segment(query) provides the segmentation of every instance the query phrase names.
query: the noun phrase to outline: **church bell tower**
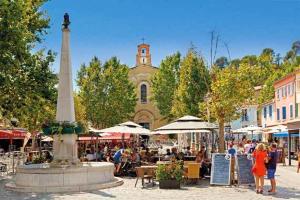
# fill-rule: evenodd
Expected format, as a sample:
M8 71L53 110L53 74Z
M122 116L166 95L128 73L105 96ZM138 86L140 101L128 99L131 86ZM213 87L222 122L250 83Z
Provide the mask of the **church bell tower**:
M152 65L151 62L150 45L146 44L143 43L143 44L138 45L138 52L136 56L136 66L143 65L147 65L151 66Z

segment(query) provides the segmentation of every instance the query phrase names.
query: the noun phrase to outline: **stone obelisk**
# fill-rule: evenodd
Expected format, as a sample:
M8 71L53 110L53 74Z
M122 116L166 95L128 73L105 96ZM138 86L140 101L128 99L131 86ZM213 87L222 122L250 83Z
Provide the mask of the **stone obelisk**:
M61 122L59 123L68 122L72 123L76 121L75 120L74 101L73 96L72 73L71 59L70 50L70 30L68 26L70 25L69 16L67 13L64 16L64 21L62 31L62 44L61 51L60 70L59 74L58 97L57 102L56 121ZM54 159L55 163L78 163L77 142L77 136L74 132L74 134L62 134L54 135L54 142L53 147Z

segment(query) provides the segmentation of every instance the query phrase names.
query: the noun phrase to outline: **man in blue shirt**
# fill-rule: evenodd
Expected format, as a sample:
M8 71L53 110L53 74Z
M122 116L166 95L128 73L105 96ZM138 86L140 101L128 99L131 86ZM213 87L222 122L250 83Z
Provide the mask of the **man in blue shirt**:
M229 145L228 154L230 154L232 158L235 157L236 153L236 151L233 147L233 144L231 144Z
M267 172L267 176L269 180L270 178L271 185L271 189L267 192L274 194L276 191L276 186L275 175L277 163L278 154L277 151L277 145L278 144L274 143L271 145L271 149L268 155Z
M114 161L114 163L116 166L116 172L118 175L121 165L121 160L122 156L124 153L124 148L119 149L116 153L115 153L113 157Z
M235 180L234 175L235 159L236 151L233 147L233 146L232 142L229 146L228 153L229 154L231 155L231 183L234 184Z

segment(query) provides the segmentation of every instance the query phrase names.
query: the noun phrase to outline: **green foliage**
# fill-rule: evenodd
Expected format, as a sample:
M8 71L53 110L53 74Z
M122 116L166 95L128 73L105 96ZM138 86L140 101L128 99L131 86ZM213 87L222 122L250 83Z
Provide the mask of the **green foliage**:
M187 54L181 62L179 83L177 88L175 92L175 95L172 108L172 114L177 117L180 117L184 115L192 115L197 116L199 113L199 105L198 107L199 102L203 102L206 94L209 88L210 82L210 77L209 72L206 67L204 61L202 57L198 56L194 49L190 49Z
M281 64L280 61L280 56L278 55L274 57L274 52L270 53L269 54L269 59L267 59L268 55L263 50L263 52L260 56L260 60L263 65L265 65L269 66L267 71L265 70L264 76L261 77L262 82L261 84L263 87L258 97L258 102L260 105L273 99L275 93L273 84L276 81L290 73L292 73L294 70L299 68L300 64L300 57L298 54L300 47L300 42L296 40L293 44L290 51L288 51L283 62Z
M74 99L75 115L75 119L77 122L81 122L86 129L88 126L87 116L86 113L85 106L84 106L82 98L80 97L78 93L74 93L73 96L74 94Z
M180 53L178 52L170 56L167 56L161 63L159 67L159 69L154 75L151 80L152 88L153 99L159 110L161 115L162 115L169 119L172 119L173 117L171 113L172 105L172 103L174 99L174 92L176 89L178 85L179 80L180 60Z
M237 118L240 110L242 106L246 104L251 102L253 95L254 89L249 78L249 74L251 75L252 68L246 64L240 64L239 68L232 66L227 67L222 70L216 69L214 72L214 78L211 85L210 102L208 106L211 113L212 117L216 118L219 124L219 152L224 152L224 126L225 122L229 122Z
M184 169L183 171L183 166L182 162L178 161L172 161L172 163L171 164L163 165L158 165L158 167L156 171L156 176L157 180L172 180L177 179L175 180L180 181L183 179L183 175Z
M34 131L38 129L45 118L52 118L54 115L54 111L56 95L56 90L54 86L57 82L57 78L50 68L50 64L54 61L54 54L50 50L46 55L43 49L36 51L35 47L36 43L40 43L49 26L49 18L47 18L41 8L46 0L19 0L15 1L9 0L2 0L0 3L0 84L0 88L2 95L0 95L0 112L3 118L8 119L12 117L18 118L22 126L27 127L30 131Z
M223 68L227 67L229 64L229 62L227 58L223 56L224 57L221 57L217 59L216 60L214 64L216 66L222 69Z
M47 122L42 125L43 133L46 135L63 134L80 134L84 132L84 127L82 123L78 122L73 123L69 122L64 122L60 123L55 121L50 121L52 122Z
M77 82L80 89L79 94L85 109L87 120L91 122L93 126L100 128L111 126L119 123L129 118L134 111L137 99L134 85L130 81L128 77L129 68L125 65L121 64L119 60L115 57L114 57L107 61L102 65L98 58L94 57L91 61L88 66L82 65L77 77Z

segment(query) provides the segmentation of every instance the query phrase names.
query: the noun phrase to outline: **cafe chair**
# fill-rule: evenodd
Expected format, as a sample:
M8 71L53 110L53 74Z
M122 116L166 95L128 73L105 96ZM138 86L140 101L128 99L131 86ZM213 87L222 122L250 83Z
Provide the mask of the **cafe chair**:
M2 176L4 173L8 173L7 166L7 164L0 162L0 172Z
M147 179L150 184L151 182L153 187L154 186L154 182L155 172L153 169L148 169L140 167L136 167L136 174L137 176L135 186L136 188L137 183L139 178L141 178L142 182L142 186L144 189L145 181L143 180Z
M188 163L185 168L188 170L186 172L185 170L184 177L186 181L187 184L189 180L194 181L197 183L200 177L199 175L200 173L200 163L195 163L196 162L192 163Z

